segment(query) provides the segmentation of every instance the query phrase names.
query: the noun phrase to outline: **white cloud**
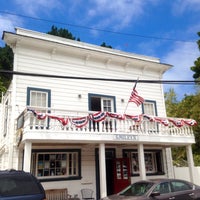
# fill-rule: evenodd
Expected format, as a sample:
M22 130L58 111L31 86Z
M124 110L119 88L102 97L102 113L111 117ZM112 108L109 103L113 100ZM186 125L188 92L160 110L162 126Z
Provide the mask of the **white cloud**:
M9 31L13 32L15 27L17 26L21 26L23 22L22 22L20 18L12 15L0 15L0 35L4 34L3 33L3 31ZM3 43L2 41L1 43Z
M177 43L171 51L163 58L164 62L173 65L173 67L168 71L164 74L164 80L193 80L193 73L190 69L190 67L194 65L194 61L199 57L199 51L196 43L191 43L187 42L189 43ZM178 97L180 98L184 97L184 94L191 94L195 92L194 87L191 85L166 85L165 88L167 90L172 87L173 87Z
M124 0L126 1L118 0L113 1L107 0L92 0L93 6L89 9L87 15L88 13L89 18L93 18L100 17L96 24L96 27L107 27L112 26L115 30L119 30L130 25L133 21L136 21L138 17L144 13L145 9L145 5L148 3L154 2L154 3L158 1L147 0L149 1L133 0Z
M59 0L15 0L16 5L17 3L18 9L21 8L24 13L30 16L32 16L36 17L38 14L38 13L42 12L50 15L50 11L51 11L55 8L60 8L61 6ZM58 12L57 10L56 12Z
M200 1L198 0L176 0L178 1L174 1L173 4L172 10L174 14L182 14L183 12L190 11L194 12L196 11L200 11Z

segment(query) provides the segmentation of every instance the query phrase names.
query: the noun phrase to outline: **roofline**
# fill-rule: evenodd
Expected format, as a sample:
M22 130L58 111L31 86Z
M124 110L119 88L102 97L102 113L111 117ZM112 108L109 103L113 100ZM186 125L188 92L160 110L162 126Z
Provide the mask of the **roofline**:
M83 42L76 41L64 38L61 37L35 31L31 31L26 29L16 28L16 33L11 32L7 31L3 31L2 40L4 40L6 34L16 35L18 37L22 37L36 39L43 41L52 42L61 45L66 45L86 50L90 50L94 51L108 54L117 56L121 56L127 58L150 62L158 64L164 65L169 68L168 69L172 67L172 65L164 63L161 63L159 59L154 57L145 56L143 55L126 52L114 49L107 48L91 44ZM17 32L22 32L24 31L28 34L21 34ZM33 35L33 34L37 34L38 35Z

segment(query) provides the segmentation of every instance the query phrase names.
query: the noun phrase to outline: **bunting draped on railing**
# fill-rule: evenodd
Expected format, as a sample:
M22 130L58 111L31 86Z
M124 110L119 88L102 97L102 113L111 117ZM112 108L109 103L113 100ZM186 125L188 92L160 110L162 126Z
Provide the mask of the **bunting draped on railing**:
M47 117L51 119L55 119L59 121L63 126L67 125L70 120L71 124L78 128L79 128L83 127L87 125L88 121L92 121L96 122L105 121L107 117L116 119L123 120L129 119L134 121L135 122L140 122L145 119L149 120L151 122L157 122L163 124L164 126L168 126L171 123L177 127L188 126L193 126L197 125L197 123L194 119L174 118L167 118L155 116L147 115L146 114L134 115L120 114L108 112L102 112L100 111L92 114L88 114L88 116L80 117L68 117L62 118L64 117L55 116L49 113L44 113L38 112L32 109L27 109L27 110L32 112L37 119L41 120L45 120Z
M71 123L77 127L78 128L80 128L86 125L88 122L89 117L87 115L86 117L74 118L70 118Z

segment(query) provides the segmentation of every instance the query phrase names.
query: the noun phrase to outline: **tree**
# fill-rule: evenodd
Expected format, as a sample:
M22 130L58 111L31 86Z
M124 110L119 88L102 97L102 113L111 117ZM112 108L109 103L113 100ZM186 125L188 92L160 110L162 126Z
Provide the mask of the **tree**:
M178 103L176 94L173 88L170 88L169 91L164 94L165 99L165 103L166 107L167 116L171 116L176 117L177 113L177 111Z
M55 26L54 25L50 28L52 29L48 32L46 33L53 35L69 39L80 41L80 38L79 38L75 39L77 38L73 36L71 32L70 33L67 29L59 28L59 29ZM107 45L104 41L100 46L108 48L111 48L112 50L112 46L111 45Z
M111 48L112 50L112 46L111 45L107 45L104 41L100 46L108 48Z
M14 58L12 50L9 46L5 45L5 47L0 47L0 70L7 70L12 71L13 69L13 56ZM5 92L9 85L12 78L12 75L4 73L0 73L0 93Z
M48 32L46 33L49 34L65 38L69 39L74 40L80 41L80 38L75 39L77 38L73 36L71 32L70 33L67 29L59 28L59 29L55 26L54 25L50 28L52 29Z
M200 94L192 95L185 96L182 100L178 102L176 99L176 95L173 89L170 89L169 92L165 93L165 99L167 114L168 116L173 117L186 118L193 119L197 121L198 125L193 127L193 131L195 138L196 143L193 145L193 149L194 161L195 165L200 165L200 133L199 135L200 129L200 115L199 117L200 109L199 105L200 99ZM186 166L187 162L186 151L186 149L181 147L176 147L172 148L172 154L174 165L181 166Z
M194 119L196 120L198 124L196 124L198 125L193 127L193 131L195 138L196 143L193 146L193 150L195 165L200 165L200 134L199 136L200 128L200 114L199 116L200 110L199 104L200 100L200 94L196 94L196 95L185 96L185 98L180 102L178 110L181 117L189 118Z
M193 78L197 80L198 79L200 78L200 57L198 57L194 62L194 67L193 65L190 69L194 72L193 77ZM199 50L200 50L200 39L197 41L197 42ZM200 38L200 33L200 32L197 33Z

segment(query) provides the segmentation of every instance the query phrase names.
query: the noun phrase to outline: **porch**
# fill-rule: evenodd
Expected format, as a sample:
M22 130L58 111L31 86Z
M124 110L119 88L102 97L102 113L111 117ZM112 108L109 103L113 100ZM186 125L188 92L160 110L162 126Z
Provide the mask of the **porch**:
M145 148L151 146L163 148L163 156L168 155L167 151L172 146L185 146L187 151L187 155L191 181L195 180L194 179L192 150L191 146L195 141L191 126L196 124L193 120L185 119L178 119L164 118L152 116L148 116L143 114L139 115L121 115L116 113L102 112L84 112L67 110L36 108L26 108L19 116L17 119L17 130L16 141L18 146L22 145L24 150L24 156L23 165L25 171L30 171L31 167L31 155L34 145L51 144L59 146L63 146L67 144L78 145L82 146L88 144L98 149L99 160L100 196L103 197L107 195L106 182L105 184L106 176L106 161L105 152L108 147L115 145L116 148L122 144L123 145L136 148L140 168L138 172L140 179L146 179L145 154ZM170 165L168 162L166 169L171 169ZM169 178L173 173L168 171ZM90 147L87 151L91 151Z

